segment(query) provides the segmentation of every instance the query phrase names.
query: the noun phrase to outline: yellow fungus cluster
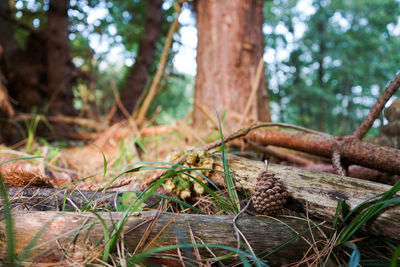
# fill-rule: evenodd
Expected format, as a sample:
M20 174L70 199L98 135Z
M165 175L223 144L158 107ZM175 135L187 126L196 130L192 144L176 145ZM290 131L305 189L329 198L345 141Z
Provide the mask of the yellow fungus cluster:
M169 193L174 197L179 198L185 200L190 198L194 195L202 195L205 190L203 185L207 185L208 183L207 179L204 177L208 177L213 166L214 160L203 151L199 152L192 152L185 155L185 160L181 165L185 167L179 167L178 170L183 170L183 172L173 177L166 179L163 186L165 191ZM173 162L179 158L184 154L181 153L175 153L170 156L169 161ZM186 171L185 169L191 169Z

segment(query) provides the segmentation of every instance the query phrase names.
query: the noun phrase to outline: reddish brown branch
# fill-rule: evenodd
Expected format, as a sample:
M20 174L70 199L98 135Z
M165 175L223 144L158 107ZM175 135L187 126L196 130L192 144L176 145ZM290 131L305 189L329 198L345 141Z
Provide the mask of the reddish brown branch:
M400 174L400 150L388 147L383 147L370 143L364 142L354 138L336 138L332 136L315 134L276 128L267 128L255 131L247 135L245 139L264 145L274 145L284 147L309 153L330 158L338 141L341 147L340 152L341 158L349 164L354 164L374 169L385 172Z
M344 176L347 174L342 166L341 161L341 157L339 147L339 145L336 145L333 149L333 150L331 158L333 168L335 172L335 174L342 176Z
M381 113L385 105L392 95L394 95L400 86L400 72L396 77L388 86L379 98L368 114L364 121L363 121L359 127L352 135L358 139L362 139L371 127L373 123L378 117Z

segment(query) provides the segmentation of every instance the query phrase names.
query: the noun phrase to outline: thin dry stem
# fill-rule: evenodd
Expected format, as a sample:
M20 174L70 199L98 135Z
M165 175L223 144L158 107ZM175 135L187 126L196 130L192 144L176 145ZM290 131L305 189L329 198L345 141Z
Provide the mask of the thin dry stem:
M156 95L159 84L164 73L167 61L170 48L172 44L173 39L173 35L176 31L179 25L178 16L179 18L182 2L176 2L175 6L174 4L176 14L174 19L170 27L163 49L159 65L157 70L153 81L150 87L148 94L145 99L141 107L138 112L137 119L137 123L140 124L144 121L147 112L149 108L152 101Z
M252 88L249 99L248 100L246 104L244 112L240 120L239 126L240 125L242 126L249 112L251 107L254 102L258 88L259 88L262 75L262 71L264 70L264 61L263 57L261 57L258 64L256 72L256 75L252 83Z
M358 139L362 139L368 131L372 126L374 121L378 118L382 111L385 105L392 95L394 95L400 86L400 72L395 78L388 86L385 90L381 95L375 104L371 109L369 113L365 119L361 124L359 128L351 135Z

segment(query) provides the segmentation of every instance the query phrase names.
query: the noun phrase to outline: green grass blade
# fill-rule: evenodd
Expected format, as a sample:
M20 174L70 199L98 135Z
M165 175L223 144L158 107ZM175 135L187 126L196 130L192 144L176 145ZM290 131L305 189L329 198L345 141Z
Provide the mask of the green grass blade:
M26 245L21 254L19 254L19 258L21 261L25 261L30 252L32 251L39 239L42 234L46 231L48 226L52 223L57 216L54 216L52 219L47 222L46 223L35 235L30 242Z
M8 200L8 196L6 188L3 179L2 175L0 173L0 191L2 198L4 208L5 226L5 231L7 248L8 260L8 266L16 266L15 242L14 238L13 223L10 204Z
M104 239L105 247L104 247L102 260L106 262L108 262L109 256L111 251L109 250L111 249L109 239L110 241L109 230L104 220L97 212L91 211L89 211L93 214L98 218L103 227L104 231Z
M398 245L394 253L393 254L389 267L395 267L399 266L398 261L398 259L400 255L400 245Z
M222 131L221 121L218 112L216 111L217 116L219 125L219 129L221 141L221 148L222 160L225 177L225 182L227 187L228 193L233 204L233 210L232 210L235 214L239 213L240 209L239 197L238 196L234 180L231 175L227 158L225 152L225 144L223 139L224 139Z
M369 220L384 209L388 207L389 205L400 202L400 197L392 198L400 189L400 181L398 181L391 189L384 193L375 196L367 200L360 204L350 211L339 228L338 229L341 233L335 246L339 246L347 241L354 234ZM347 221L351 215L359 212L350 222ZM379 198L377 197L381 197L373 204L371 204L371 200Z
M15 238L13 228L13 223L11 211L11 207L8 198L8 194L4 182L2 175L0 173L0 192L4 208L5 227L6 233L5 231L7 247L8 261L9 266L16 266L15 241L14 238ZM40 156L34 156L32 157L25 157L7 160L7 161L0 163L0 166L7 163L15 161L30 159L44 158Z
M253 260L255 265L256 266L260 266L264 267L268 265L263 262L259 259L254 257L250 254L246 252L241 251L237 249L221 245L209 244L175 244L177 245L172 245L161 247L156 248L140 253L134 255L130 258L128 259L129 263L132 263L135 259L137 257L141 258L145 258L149 257L153 254L175 249L180 248L212 248L221 249L236 253L239 257L241 260L243 264L243 266L251 266L247 258Z
M185 207L189 208L194 211L200 214L207 214L205 213L199 209L183 201L173 198L169 196L159 194L155 193L152 194L152 195L172 201L184 206Z
M100 184L102 185L105 179L107 172L107 160L104 153L103 152L98 146L94 145L95 147L99 149L102 155L103 159L103 173L102 178ZM90 204L97 194L99 190L99 188L97 188L95 192L84 207L83 206L82 211L87 211Z
M342 214L343 206L344 204L345 206L345 200L340 198L338 201L337 207L335 213L333 221L333 227L336 229L339 219L340 215Z
M7 163L15 161L24 160L28 160L32 159L43 158L43 156L33 156L31 157L24 157L12 159L5 161L0 163L0 166Z
M156 181L144 191L140 194L136 200L132 202L131 206L125 211L120 219L117 224L116 227L111 235L110 246L111 251L114 247L120 235L122 230L130 215L137 210L148 197L153 194L156 189L161 185L165 178L169 177L167 172L167 174L163 177Z

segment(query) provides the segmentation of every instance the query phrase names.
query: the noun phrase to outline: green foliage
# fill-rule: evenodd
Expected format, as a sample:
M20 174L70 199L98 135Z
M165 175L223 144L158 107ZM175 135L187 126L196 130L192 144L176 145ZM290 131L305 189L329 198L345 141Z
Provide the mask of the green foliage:
M194 90L193 78L188 75L171 75L164 80L162 84L161 89L152 103L149 110L149 114L152 114L156 111L157 107L162 106L161 110L157 116L156 123L161 124L171 124L177 120L182 119L189 113L192 108L193 98L193 88Z
M312 6L307 10L314 9L308 15L299 8L299 3L305 1L289 0L266 2L265 13L267 27L271 33L267 35L267 46L278 51L289 51L287 59L275 58L274 63L268 65L268 72L272 78L270 85L272 100L278 104L276 108L279 120L304 126L339 135L347 134L355 130L391 79L395 78L400 57L400 36L390 31L397 23L400 6L399 2L394 0L377 1L371 0L363 1L359 0L313 1ZM304 34L299 34L300 28L299 23L303 23Z
M349 212L347 214L344 218L342 224L337 228L340 233L340 237L339 237L336 245L339 246L344 243L348 241L360 228L372 218L380 212L385 209L390 205L395 204L400 202L400 197L394 197L400 190L400 181L398 181L391 189L386 192L373 197L361 203ZM343 204L345 202L337 202Z
M117 211L124 211L128 209L131 203L137 199L137 197L136 193L132 192L126 192L119 199L121 204L117 206ZM143 205L140 209L139 207L139 211L142 211L143 209Z
M400 181L398 181L391 189L386 192L377 195L366 200L358 205L350 211L349 210L344 200L339 200L338 202L337 209L334 220L334 226L338 235L335 246L337 247L344 246L353 250L349 262L349 266L357 266L360 261L360 254L357 247L354 243L349 241L352 236L357 233L359 229L367 224L372 219L389 207L400 203L400 197L395 195L400 191ZM337 221L339 213L342 213L343 219L342 223L337 227ZM393 259L398 257L398 249L396 248L392 261L393 263Z
M178 190L182 190L189 187L190 186L190 182L189 179L186 178L178 175L173 178L173 182L174 182Z

